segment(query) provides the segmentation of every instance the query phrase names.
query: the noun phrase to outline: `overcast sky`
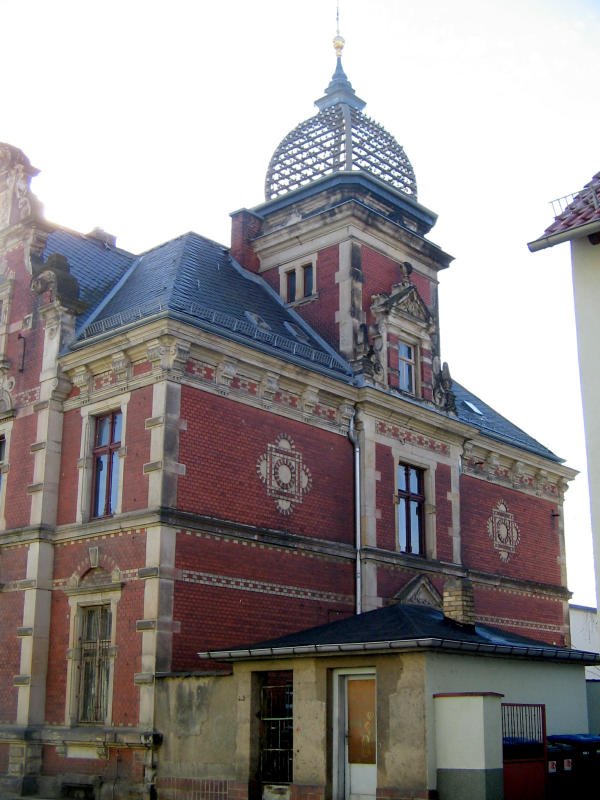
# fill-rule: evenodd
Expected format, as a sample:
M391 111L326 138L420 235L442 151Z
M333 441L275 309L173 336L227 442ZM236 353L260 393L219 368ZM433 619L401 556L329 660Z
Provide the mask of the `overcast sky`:
M442 354L456 379L579 469L585 468L568 244L530 255L525 243L539 236L554 217L548 201L580 189L600 167L598 149L600 3L591 0L340 0L341 32L346 40L343 65L358 95L368 102L365 111L401 142L416 172L420 201L440 216L429 237L457 259L441 277ZM117 235L120 246L139 252L191 229L228 245L230 211L262 203L265 172L272 152L287 131L315 112L313 101L322 95L334 69L335 0L231 0L218 3L197 0L0 0L1 44L0 140L21 147L41 173L32 184L50 220L86 232L98 225ZM594 603L586 476L578 477L566 500L569 583L577 603Z

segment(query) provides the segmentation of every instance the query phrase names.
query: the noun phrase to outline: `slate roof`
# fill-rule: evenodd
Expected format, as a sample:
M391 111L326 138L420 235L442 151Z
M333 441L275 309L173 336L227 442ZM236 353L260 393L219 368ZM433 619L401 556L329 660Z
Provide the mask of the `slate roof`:
M478 428L481 433L491 438L525 450L556 462L563 461L551 451L493 409L458 383L454 382L452 388L456 398L456 409L459 420Z
M353 379L350 365L314 332L302 318L286 305L263 279L239 266L231 257L227 248L195 233L188 233L137 256L94 238L58 228L49 235L43 256L45 261L51 253L60 253L66 257L81 289L80 299L88 305L77 321L75 341L69 346L76 348L121 329L135 326L157 316L166 315L186 321L202 329L349 382ZM554 461L561 461L557 456L459 384L454 383L458 419L476 427L482 434Z
M279 657L336 653L340 654L361 651L377 652L398 650L435 649L473 654L489 654L571 661L589 664L600 663L599 654L551 645L489 626L460 624L443 615L442 611L422 605L396 604L284 636L227 650L200 652L199 657L220 660L243 660L251 658Z
M59 253L65 256L69 263L71 272L78 281L80 288L80 300L86 304L87 308L82 317L83 318L98 305L135 259L134 255L128 252L107 244L92 237L63 229L56 229L48 237L42 256L44 262L52 253Z
M155 316L166 315L184 320L201 328L320 371L351 379L351 367L328 345L261 279L241 267L230 257L228 249L195 233L188 233L148 251L137 257L87 237L61 232L51 235L45 253L60 252L68 258L72 274L81 282L81 299L91 305L78 321L76 338L71 347L77 347L94 338L128 327L134 326Z

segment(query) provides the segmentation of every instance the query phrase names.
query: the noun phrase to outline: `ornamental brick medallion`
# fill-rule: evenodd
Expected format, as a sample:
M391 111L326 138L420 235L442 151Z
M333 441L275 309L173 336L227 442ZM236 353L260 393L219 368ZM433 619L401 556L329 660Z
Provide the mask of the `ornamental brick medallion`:
M302 453L295 449L293 441L288 435L280 435L275 444L269 444L266 452L260 456L257 462L257 473L267 488L267 495L274 498L275 504L279 512L287 515L292 513L295 505L302 503L304 496L311 488L312 478L309 470L303 463Z
M499 551L499 555L502 562L507 562L512 554L514 554L520 541L520 536L519 529L514 520L514 515L508 511L508 507L504 501L500 499L487 522L488 533L493 543L494 548Z

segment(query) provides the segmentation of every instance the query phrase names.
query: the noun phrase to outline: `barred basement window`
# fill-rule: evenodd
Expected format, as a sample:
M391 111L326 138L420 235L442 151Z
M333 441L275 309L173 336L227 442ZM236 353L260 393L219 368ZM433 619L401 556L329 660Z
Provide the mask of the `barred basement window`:
M110 516L114 513L117 506L119 487L120 460L119 451L121 446L122 424L122 411L115 411L96 418L96 423L93 454L93 466L92 517Z
M398 546L400 551L417 555L425 555L424 516L424 506L425 502L424 487L424 470L405 464L399 463L397 470L398 536Z
M260 697L260 739L259 772L260 780L264 783L291 783L293 779L293 688L291 671L277 671L265 673Z
M80 611L81 619L79 707L78 721L88 723L105 722L107 717L110 679L110 654L112 619L110 603L96 606L83 607Z

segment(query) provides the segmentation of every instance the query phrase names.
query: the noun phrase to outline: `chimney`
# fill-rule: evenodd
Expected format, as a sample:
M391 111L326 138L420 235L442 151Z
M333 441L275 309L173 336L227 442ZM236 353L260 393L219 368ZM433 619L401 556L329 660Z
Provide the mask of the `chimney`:
M242 266L250 271L259 273L260 263L252 245L252 240L260 234L262 227L262 219L254 213L246 209L242 209L231 214L232 222L231 249L230 250L231 256Z
M475 622L473 587L470 580L463 578L449 578L444 585L443 594L443 612L446 617L461 624L474 626Z

